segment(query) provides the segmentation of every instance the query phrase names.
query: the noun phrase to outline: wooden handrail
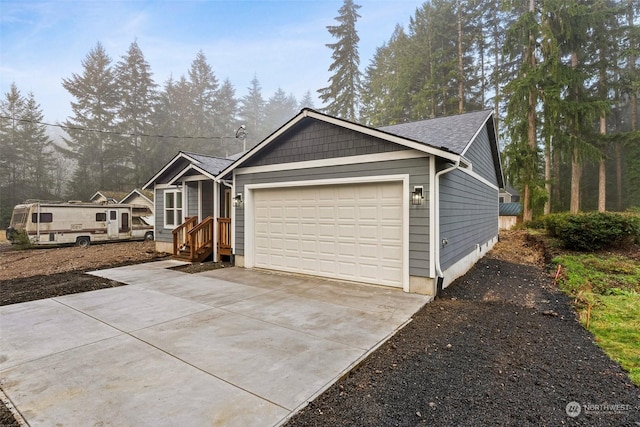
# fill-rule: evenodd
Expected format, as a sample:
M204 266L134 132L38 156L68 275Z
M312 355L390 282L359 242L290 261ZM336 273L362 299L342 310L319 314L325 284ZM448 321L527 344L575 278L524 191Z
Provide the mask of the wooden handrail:
M220 255L231 255L231 218L217 218L218 226L218 241L217 243L218 261L220 261Z
M197 217L193 216L189 216L191 217L186 217L184 222L172 231L173 237L173 254L177 256L180 246L185 246L188 242L187 236L189 231L194 228L197 222Z
M197 255L200 250L205 247L213 248L213 225L214 221L213 217L209 216L187 232L190 250L190 258L192 261L197 259Z

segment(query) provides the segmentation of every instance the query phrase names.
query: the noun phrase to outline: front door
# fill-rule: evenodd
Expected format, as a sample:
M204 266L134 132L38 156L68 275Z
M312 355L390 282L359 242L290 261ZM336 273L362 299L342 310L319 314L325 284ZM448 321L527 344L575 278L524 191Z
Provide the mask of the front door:
M108 210L107 233L109 239L117 239L119 235L119 229L118 210Z

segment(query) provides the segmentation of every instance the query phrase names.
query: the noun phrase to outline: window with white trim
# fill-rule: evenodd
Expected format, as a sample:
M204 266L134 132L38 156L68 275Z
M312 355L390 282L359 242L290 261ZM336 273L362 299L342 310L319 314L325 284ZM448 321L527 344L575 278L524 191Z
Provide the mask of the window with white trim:
M166 228L175 228L183 222L182 209L182 191L178 190L167 190L164 194L164 223Z

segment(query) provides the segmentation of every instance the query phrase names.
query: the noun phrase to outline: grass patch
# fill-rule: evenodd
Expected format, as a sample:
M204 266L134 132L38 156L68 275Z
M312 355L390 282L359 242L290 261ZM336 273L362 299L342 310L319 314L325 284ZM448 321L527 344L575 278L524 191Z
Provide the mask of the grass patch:
M600 256L588 254L586 255L565 255L554 258L553 262L562 266L561 275L558 281L559 288L572 297L581 321L585 327L593 333L598 344L612 359L620 363L623 368L628 371L631 379L635 384L640 385L640 262L621 256Z

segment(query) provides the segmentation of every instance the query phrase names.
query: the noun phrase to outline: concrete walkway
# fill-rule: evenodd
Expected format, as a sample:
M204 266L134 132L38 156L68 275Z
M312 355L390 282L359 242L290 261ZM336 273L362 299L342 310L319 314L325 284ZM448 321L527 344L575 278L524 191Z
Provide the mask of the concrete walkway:
M338 282L299 276L230 268L192 275L166 269L179 264L175 260L97 271L91 274L130 284L125 286L0 307L0 387L31 426L262 426L277 425L326 388L406 322L430 298L389 288Z

